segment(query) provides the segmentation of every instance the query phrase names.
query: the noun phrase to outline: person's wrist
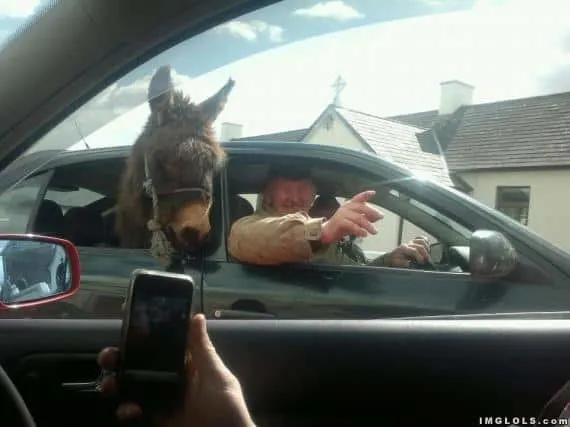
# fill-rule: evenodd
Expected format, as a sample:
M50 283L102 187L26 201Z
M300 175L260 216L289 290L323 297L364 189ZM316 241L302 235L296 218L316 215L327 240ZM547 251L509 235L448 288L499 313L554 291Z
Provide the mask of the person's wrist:
M319 242L320 244L325 245L329 245L333 243L334 242L334 238L330 230L330 225L329 221L327 221L323 223L320 237Z
M304 235L305 240L309 242L313 252L316 252L322 245L322 236L325 222L325 218L312 218L304 223L304 229L305 237Z

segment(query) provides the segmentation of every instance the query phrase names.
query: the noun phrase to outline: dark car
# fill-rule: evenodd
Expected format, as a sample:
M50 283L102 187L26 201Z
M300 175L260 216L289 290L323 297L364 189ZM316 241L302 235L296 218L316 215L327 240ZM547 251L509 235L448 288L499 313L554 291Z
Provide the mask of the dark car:
M201 259L190 259L185 268L201 289L205 312L218 317L268 318L374 318L450 314L570 310L570 256L504 215L447 186L414 177L410 171L375 156L346 149L311 144L249 142L224 143L229 157L228 166L216 180L215 200L212 212L212 238ZM415 269L305 264L274 266L246 265L231 258L226 251L226 237L234 221L253 212L256 198L269 166L275 159L293 164L305 163L311 170L318 188L326 188L340 198L347 198L365 189L374 189L378 193L372 202L385 212L391 212L419 233L431 236L434 254L438 253L435 271L419 266ZM0 210L9 220L1 223L0 232L35 232L65 237L79 246L82 266L81 291L72 299L33 314L38 317L118 318L131 271L136 268L161 268L145 249L121 249L114 231L114 208L119 179L130 147L60 152L44 151L25 156L10 167L7 180L16 183L31 170L38 170L0 196ZM469 255L473 232L479 230L499 231L517 253L515 270L487 276L472 271L474 261ZM402 239L385 244L390 230L381 228L377 241L381 252L398 245ZM368 252L379 249L368 245Z

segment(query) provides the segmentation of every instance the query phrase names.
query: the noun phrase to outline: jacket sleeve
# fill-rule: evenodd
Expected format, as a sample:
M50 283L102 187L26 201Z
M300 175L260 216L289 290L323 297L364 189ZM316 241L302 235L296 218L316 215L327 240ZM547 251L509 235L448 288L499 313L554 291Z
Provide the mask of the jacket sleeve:
M233 224L228 240L228 250L230 255L240 261L260 265L273 265L292 262L302 262L309 261L314 257L310 242L306 236L307 225L323 222L321 218L313 219L302 213L296 213L278 217L267 217L254 214L240 219Z

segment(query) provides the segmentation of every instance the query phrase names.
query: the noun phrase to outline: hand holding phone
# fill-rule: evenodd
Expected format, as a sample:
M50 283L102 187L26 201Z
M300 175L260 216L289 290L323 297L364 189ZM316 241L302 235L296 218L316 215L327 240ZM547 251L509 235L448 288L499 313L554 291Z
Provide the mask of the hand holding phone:
M205 425L214 425L255 427L248 410L239 381L222 360L209 336L206 325L206 319L201 313L192 318L189 336L189 347L192 352L192 371L186 373L187 388L184 402L180 407L159 414L152 414L144 404L123 399L117 410L117 418L123 422L133 422L137 425L182 426ZM101 391L106 397L116 396L117 390L117 381L116 376L118 348L108 347L99 352L98 363L105 372L101 385Z
M138 269L132 272L127 298L122 328L117 375L119 390L122 398L144 401L148 404L159 403L164 400L177 400L183 393L185 382L185 364L188 330L192 313L194 286L193 278L187 275L157 271Z

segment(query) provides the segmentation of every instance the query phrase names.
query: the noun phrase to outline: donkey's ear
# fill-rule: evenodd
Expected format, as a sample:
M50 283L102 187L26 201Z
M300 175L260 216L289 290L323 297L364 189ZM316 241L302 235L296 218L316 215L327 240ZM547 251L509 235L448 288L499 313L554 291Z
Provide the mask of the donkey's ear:
M235 84L234 80L230 78L226 84L215 94L198 105L200 116L206 124L211 125L216 120L218 116L224 108L229 95Z
M172 102L173 92L173 84L171 76L171 67L167 65L158 68L150 82L147 95L151 113L156 116L159 122L162 120L163 112Z

